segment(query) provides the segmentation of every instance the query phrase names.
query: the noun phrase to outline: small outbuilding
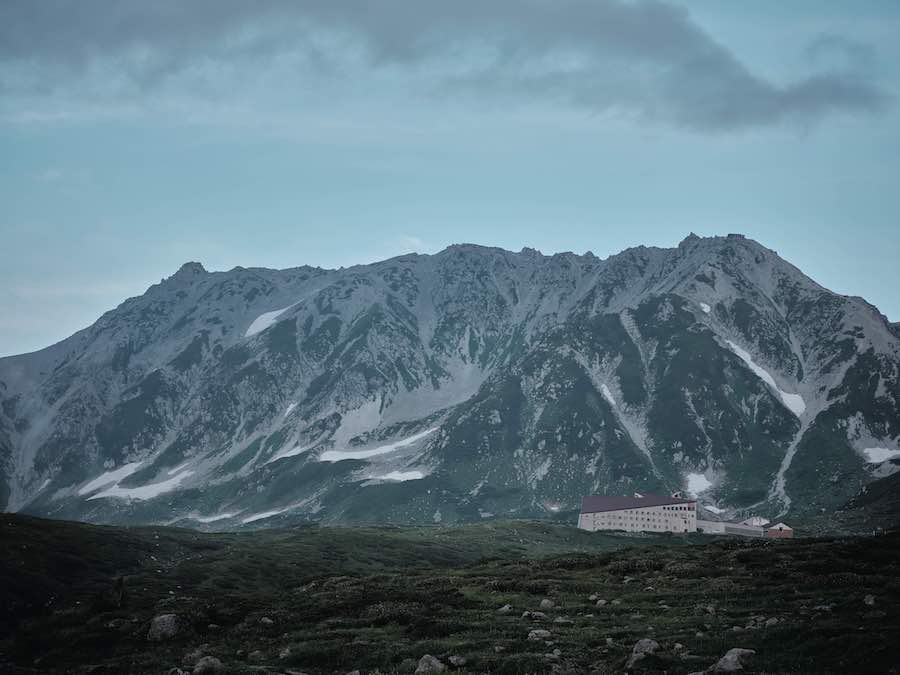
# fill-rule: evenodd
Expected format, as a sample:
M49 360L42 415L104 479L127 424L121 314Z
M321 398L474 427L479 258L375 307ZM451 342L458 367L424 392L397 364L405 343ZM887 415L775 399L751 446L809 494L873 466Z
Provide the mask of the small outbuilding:
M793 538L794 534L794 529L782 522L778 522L777 524L767 526L765 536L773 538Z

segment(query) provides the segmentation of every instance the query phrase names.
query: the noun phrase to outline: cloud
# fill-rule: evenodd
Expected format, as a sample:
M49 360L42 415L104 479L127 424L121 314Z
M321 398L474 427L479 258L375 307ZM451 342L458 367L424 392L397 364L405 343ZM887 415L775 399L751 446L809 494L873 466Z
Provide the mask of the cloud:
M423 239L417 236L408 234L403 234L398 237L397 242L399 247L404 253L408 252L425 253L430 252L432 247Z
M875 50L870 46L848 37L832 33L822 33L815 37L807 46L804 53L809 62L815 66L830 68L853 73L869 74L874 70L876 59Z
M657 0L452 0L384 0L376 4L362 0L190 0L120 0L114 3L97 0L8 0L0 5L0 91L32 93L67 86L73 75L92 76L137 96L185 73L219 73L242 68L263 68L277 60L295 59L299 88L303 69L334 75L387 70L427 82L441 95L490 97L516 101L555 101L596 112L614 112L702 131L725 131L791 122L810 123L835 113L878 112L889 103L887 92L855 70L828 70L782 85L756 74L696 23L685 9ZM839 49L857 61L864 59L865 47L825 35L807 51L812 60Z

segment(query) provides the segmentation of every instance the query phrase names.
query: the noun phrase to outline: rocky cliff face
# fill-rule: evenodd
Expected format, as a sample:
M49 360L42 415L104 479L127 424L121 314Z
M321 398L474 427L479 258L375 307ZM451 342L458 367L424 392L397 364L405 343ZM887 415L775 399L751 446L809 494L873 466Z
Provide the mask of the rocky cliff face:
M692 235L674 249L636 248L608 258L455 245L433 256L411 255L350 269L242 269L210 273L194 262L70 338L40 352L0 360L0 505L37 514L108 522L208 524L221 527L312 519L327 522L450 522L497 516L530 516L577 508L582 494L689 489L714 511L802 514L833 510L871 481L900 467L900 341L895 327L862 299L836 295L816 284L772 251L738 235L702 239Z

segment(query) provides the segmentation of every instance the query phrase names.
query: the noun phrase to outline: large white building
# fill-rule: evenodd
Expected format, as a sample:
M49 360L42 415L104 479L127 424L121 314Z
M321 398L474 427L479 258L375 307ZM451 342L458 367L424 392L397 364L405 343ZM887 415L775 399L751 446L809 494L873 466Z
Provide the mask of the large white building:
M610 530L620 530L634 532L697 532L696 501L687 499L657 495L636 495L633 497L611 496L589 496L583 497L578 527L587 531Z

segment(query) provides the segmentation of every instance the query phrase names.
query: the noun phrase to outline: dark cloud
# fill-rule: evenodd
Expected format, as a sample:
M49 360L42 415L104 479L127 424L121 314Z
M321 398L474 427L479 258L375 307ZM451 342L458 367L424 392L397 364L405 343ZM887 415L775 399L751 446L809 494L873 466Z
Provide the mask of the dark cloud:
M307 0L5 0L0 6L0 68L35 73L43 86L101 64L146 87L187 69L219 64L240 67L267 57L299 52L321 67L341 62L346 56L338 45L356 47L372 68L434 69L434 83L443 93L466 91L531 99L557 99L595 111L616 110L700 130L729 130L793 121L810 122L832 113L874 112L886 106L888 96L857 69L835 69L782 85L755 74L695 23L684 9L660 1L582 0ZM865 47L827 35L807 49L810 59L838 49L860 62ZM14 79L0 78L8 94Z

